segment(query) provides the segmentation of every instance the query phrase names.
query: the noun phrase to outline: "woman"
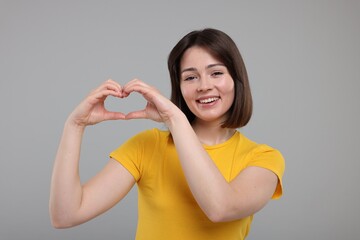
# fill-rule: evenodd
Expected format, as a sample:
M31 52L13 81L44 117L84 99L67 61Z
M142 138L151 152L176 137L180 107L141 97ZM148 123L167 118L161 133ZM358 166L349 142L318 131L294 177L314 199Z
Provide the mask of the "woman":
M254 143L236 130L246 125L252 114L252 100L246 70L241 56L235 44L229 36L217 29L205 29L200 31L194 31L183 37L170 53L168 63L172 86L171 101L160 94L156 89L137 79L132 80L123 86L112 80L108 80L91 93L68 117L55 161L51 187L50 210L53 225L58 228L71 227L87 221L108 210L123 198L136 182L139 190L139 215L136 239L244 239L248 234L253 215L265 206L270 199L282 196L282 186L281 181L284 170L284 160L278 151L266 145ZM125 120L143 118L165 123L168 130L151 129L137 134L110 154L110 159L105 168L83 186L80 182L78 170L82 137L86 126L109 120ZM109 96L124 98L137 91L147 100L146 108L126 114L107 111L104 107L104 101Z

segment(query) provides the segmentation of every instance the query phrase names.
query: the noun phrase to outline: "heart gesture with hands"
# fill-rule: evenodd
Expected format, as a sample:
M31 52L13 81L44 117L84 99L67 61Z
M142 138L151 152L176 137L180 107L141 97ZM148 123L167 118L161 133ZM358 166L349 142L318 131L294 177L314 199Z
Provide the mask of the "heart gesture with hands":
M134 79L125 85L123 89L124 98L133 92L140 93L147 101L146 107L142 110L135 111L128 113L125 117L125 119L149 119L154 121L167 123L174 114L177 111L181 112L170 100L166 98L156 89L152 87L137 79Z
M78 126L84 127L89 125L93 125L103 121L112 120L148 119L159 122L167 123L172 115L174 111L180 111L170 100L166 98L156 89L137 79L134 79L123 86L112 80L107 80L97 88L90 93L74 110L69 117L69 120L76 124ZM133 111L127 114L120 112L113 112L106 110L104 102L109 95L118 98L125 98L134 92L140 93L147 101L145 109Z

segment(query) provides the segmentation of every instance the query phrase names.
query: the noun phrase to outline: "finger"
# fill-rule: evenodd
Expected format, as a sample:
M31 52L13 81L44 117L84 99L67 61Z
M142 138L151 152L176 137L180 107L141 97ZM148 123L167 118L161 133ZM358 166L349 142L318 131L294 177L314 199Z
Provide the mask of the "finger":
M129 113L125 115L125 119L129 120L132 119L147 119L147 115L145 110L141 110L137 111L134 111Z
M141 94L145 92L151 88L150 86L138 79L134 79L132 80L123 86L123 93L124 91L127 95L128 94L135 91L141 93Z
M122 86L118 83L115 81L111 79L107 80L106 83L107 83L109 87L114 87L114 90L115 88L118 92L122 92Z
M122 97L122 89L121 85L114 81L110 79L106 81L93 91L93 93L98 92L105 90L112 90L116 92L118 94L114 94L117 95L115 96Z
M114 84L120 86L120 84L112 79L111 78L106 81L106 82Z
M153 102L153 100L159 93L156 89L149 86L143 83L138 82L134 82L130 84L125 86L124 85L123 91L126 96L132 93L132 92L136 92L140 94L148 101Z
M126 116L126 115L120 112L106 112L105 116L105 120L124 120Z
M117 91L113 90L105 90L107 89L100 91L92 93L89 97L90 101L95 104L97 102L103 101L109 96L119 97L119 93Z
M124 87L130 85L138 83L145 83L141 80L136 78L129 81L129 82L124 85Z

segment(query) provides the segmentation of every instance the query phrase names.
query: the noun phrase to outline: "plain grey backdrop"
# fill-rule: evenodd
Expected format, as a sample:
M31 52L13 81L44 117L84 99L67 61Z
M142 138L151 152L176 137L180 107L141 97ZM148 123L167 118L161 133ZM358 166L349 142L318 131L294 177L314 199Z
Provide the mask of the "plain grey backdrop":
M94 88L109 77L123 84L135 77L155 86L166 96L171 96L166 62L169 51L182 36L192 30L207 27L219 28L229 34L237 43L247 66L254 99L254 115L249 125L240 130L253 140L271 145L281 150L286 160L286 172L284 178L284 196L280 200L272 201L262 211L255 215L249 239L343 239L359 239L360 233L360 160L359 155L360 137L360 69L360 1L343 0L269 1L76 1L30 1L0 0L0 209L0 239L134 239L137 217L137 193L135 187L124 200L108 212L89 222L71 229L57 230L51 227L48 210L50 180L54 158L65 119L75 106ZM104 122L88 128L84 137L81 164L81 178L85 181L101 169L108 159L108 154L131 136L144 129L164 126L144 120ZM135 94L123 101L109 99L106 104L111 110L128 111L143 107L145 102Z

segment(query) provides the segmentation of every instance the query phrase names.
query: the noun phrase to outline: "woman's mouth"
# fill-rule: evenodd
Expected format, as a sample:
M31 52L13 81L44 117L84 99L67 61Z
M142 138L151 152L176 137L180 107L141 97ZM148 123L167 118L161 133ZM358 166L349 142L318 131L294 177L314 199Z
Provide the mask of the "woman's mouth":
M219 97L208 97L210 98L205 98L197 100L197 102L201 103L202 104L207 104L212 103L220 99Z

